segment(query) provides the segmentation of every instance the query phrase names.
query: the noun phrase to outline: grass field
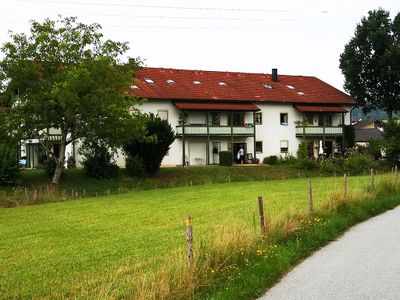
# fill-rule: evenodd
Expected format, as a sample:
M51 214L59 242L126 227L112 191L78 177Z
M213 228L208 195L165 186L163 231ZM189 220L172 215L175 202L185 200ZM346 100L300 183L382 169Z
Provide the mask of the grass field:
M299 170L291 165L276 165L272 166L262 165L255 166L246 165L233 167L213 166L183 168L175 167L161 168L157 174L151 178L133 178L128 176L124 169L120 170L120 174L117 178L107 179L93 179L86 177L83 169L64 170L60 186L55 189L51 184L51 180L44 173L43 169L25 170L22 171L19 185L11 189L0 189L0 206L8 207L44 203L101 195L118 194L134 191L153 189L221 183L245 181L261 181L310 176L329 175L327 174L321 174L319 170Z
M55 298L59 297L78 298L112 298L147 297L142 293L150 283L154 285L160 284L160 274L182 264L185 247L185 219L187 215L193 216L195 257L213 249L222 250L214 246L230 240L259 235L257 196L263 194L268 219L277 220L287 214L307 215L307 179L286 180L243 182L140 191L123 194L21 207L0 209L0 294L8 298ZM327 193L343 189L343 177L313 178L313 187L316 211L321 210L326 200ZM369 183L370 177L349 177L349 191L363 191ZM214 298L206 292L210 286L205 284L196 289L200 298ZM233 268L229 273L233 280L241 273ZM388 175L383 175L376 178L377 187ZM212 285L214 273L211 268L208 279ZM229 299L229 294L221 294L217 297ZM261 252L272 246L268 244ZM244 261L244 266L252 262ZM172 295L166 290L165 295ZM176 295L171 298L180 298Z

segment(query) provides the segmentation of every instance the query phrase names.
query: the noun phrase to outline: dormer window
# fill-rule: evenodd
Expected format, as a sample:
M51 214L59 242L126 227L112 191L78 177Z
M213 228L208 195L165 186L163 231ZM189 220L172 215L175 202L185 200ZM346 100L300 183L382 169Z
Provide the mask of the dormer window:
M228 85L224 82L219 82L218 85L221 86L226 86Z
M136 85L131 85L131 89L138 89L140 88Z
M175 84L175 81L170 79L165 81L167 82L166 83L170 85Z
M268 84L262 84L263 87L267 89L272 89L272 86Z
M193 81L193 84L196 85L200 85L203 84L199 81Z
M149 84L154 84L154 81L152 79L148 78L144 78L145 82Z
M286 85L287 88L291 90L295 90L295 87L291 85Z

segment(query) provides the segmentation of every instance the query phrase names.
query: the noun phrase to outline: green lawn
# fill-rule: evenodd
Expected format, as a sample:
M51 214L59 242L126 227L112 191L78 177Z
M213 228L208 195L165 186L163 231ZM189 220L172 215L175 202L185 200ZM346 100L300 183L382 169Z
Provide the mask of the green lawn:
M6 207L24 205L43 203L101 195L118 194L134 191L153 189L221 183L245 181L263 181L298 177L328 175L326 174L321 174L319 170L313 170L309 171L296 169L293 165L276 165L272 166L262 165L255 166L246 165L242 166L229 167L217 166L193 167L186 168L176 167L161 168L157 174L151 178L133 178L128 176L124 169L120 170L120 174L117 178L97 180L86 177L83 169L68 170L64 170L60 186L56 190L51 184L51 180L44 173L44 169L24 170L22 171L19 185L12 189L4 189L0 188L0 206Z
M307 179L284 180L249 182L240 182L132 192L124 194L13 208L0 208L0 294L7 298L76 297L80 298L117 297L126 297L132 294L135 279L147 274L151 274L171 263L185 248L185 217L192 214L194 225L195 251L199 251L200 244L216 239L221 232L221 225L227 228L236 226L258 232L258 224L257 195L264 195L266 212L273 218L290 211L307 212ZM317 210L322 206L327 192L343 189L342 177L313 178L314 196ZM349 190L362 190L369 182L369 177L349 177ZM384 176L380 176L376 178L377 186Z

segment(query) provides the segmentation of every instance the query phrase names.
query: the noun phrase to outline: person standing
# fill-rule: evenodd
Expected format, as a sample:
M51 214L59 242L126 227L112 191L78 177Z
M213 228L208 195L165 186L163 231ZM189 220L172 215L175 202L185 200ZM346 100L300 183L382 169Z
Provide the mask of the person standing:
M241 165L242 163L243 165L245 157L245 153L242 145L241 145L237 154L238 163L239 161Z

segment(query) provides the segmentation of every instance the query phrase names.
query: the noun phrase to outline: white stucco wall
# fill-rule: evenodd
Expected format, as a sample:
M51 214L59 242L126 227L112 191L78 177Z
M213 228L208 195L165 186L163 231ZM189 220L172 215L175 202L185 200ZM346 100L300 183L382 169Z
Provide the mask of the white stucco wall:
M274 155L286 155L280 152L280 142L287 139L289 147L288 153L295 156L299 145L302 139L296 137L296 121L303 121L303 115L294 108L292 104L256 103L261 110L262 116L262 125L256 125L256 141L263 141L263 152L256 152L256 157L262 161L264 157ZM168 112L168 121L175 132L177 126L180 112L173 104L172 101L164 100L151 100L138 107L143 113L152 113L156 115L160 110ZM206 138L202 137L189 137L185 139L185 160L191 164L203 164L206 160ZM174 166L182 164L182 138L176 138L167 156L163 158L162 165L167 166ZM224 151L228 150L228 145L231 141L230 137L210 137L209 151L210 157L210 163L215 163L213 153L213 142L218 142L220 146L220 151ZM196 112L190 111L188 114L188 122L192 124L206 124L205 112ZM234 137L234 143L246 143L247 149L247 153L254 153L254 141L253 137ZM123 167L125 163L123 154L120 151L115 157L118 165ZM280 113L288 113L288 125L280 125ZM220 117L220 122L221 126L226 126L228 118L227 113L221 112ZM246 112L244 122L247 123L253 123L253 112ZM333 114L333 126L337 126L341 119L341 114ZM350 125L350 113L345 115L345 123ZM314 121L314 125L318 125L318 119L315 114ZM78 154L77 162L83 160Z
M262 161L263 157L274 155L285 155L284 153L280 154L280 140L287 140L289 145L288 153L292 155L296 155L297 149L300 142L295 133L296 121L302 121L302 114L295 109L292 104L281 104L261 103L257 103L257 106L261 109L262 115L262 125L256 125L256 141L263 141L263 153L257 153L257 157ZM288 125L280 125L280 113L288 113Z

